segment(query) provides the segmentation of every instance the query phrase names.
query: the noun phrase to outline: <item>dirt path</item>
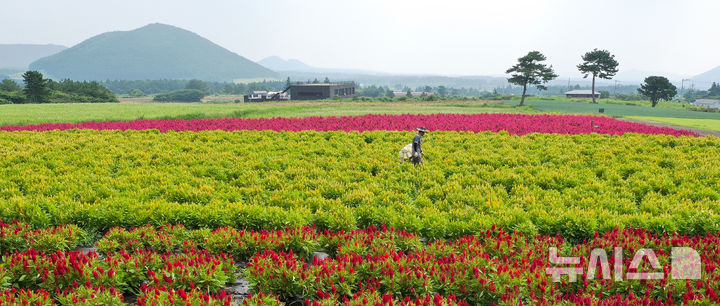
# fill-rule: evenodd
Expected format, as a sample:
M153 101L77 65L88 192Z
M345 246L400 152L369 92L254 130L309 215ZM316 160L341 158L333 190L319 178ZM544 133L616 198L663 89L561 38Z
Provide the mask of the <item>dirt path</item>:
M716 131L700 129L684 126L676 125L665 123L655 121L635 119L625 118L617 118L615 119L631 122L639 123L656 126L663 127L667 127L682 130L686 130L694 132L699 134L703 136L709 136L720 137L720 132Z

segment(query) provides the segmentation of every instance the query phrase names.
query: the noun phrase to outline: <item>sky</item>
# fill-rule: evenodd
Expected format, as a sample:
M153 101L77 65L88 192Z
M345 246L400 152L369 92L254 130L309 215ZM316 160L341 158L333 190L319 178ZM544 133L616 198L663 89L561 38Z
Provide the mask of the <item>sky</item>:
M165 23L192 31L236 53L255 61L271 55L302 60L309 65L326 68L347 68L407 74L462 75L502 75L521 56L532 50L543 52L561 77L581 77L576 68L582 54L595 48L606 49L612 52L620 63L621 74L652 72L674 78L694 76L720 65L718 31L720 27L720 1L716 0L463 0L217 0L190 1L184 0L34 0L30 1L7 1L0 12L0 43L25 43L74 45L102 32L135 29L150 23Z

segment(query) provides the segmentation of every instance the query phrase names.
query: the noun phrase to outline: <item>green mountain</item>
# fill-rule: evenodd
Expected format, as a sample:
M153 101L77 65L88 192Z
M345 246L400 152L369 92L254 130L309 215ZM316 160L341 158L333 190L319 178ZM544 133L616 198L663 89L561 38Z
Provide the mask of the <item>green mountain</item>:
M58 45L46 44L48 45L26 44L0 44L0 69L26 70L28 68L29 64L38 59L55 54L63 50L67 49L67 47Z
M151 24L135 30L111 32L98 35L59 53L35 61L29 67L34 70L40 70L57 79L90 80L198 79L209 81L231 81L235 79L250 78L276 77L276 73L222 47L194 33L173 26L161 24Z

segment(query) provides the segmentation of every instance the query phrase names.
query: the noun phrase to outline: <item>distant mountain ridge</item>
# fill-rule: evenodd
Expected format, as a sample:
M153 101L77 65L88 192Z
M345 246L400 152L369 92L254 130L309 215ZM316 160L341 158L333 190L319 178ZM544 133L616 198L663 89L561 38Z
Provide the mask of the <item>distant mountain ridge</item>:
M319 70L317 68L313 67L306 64L296 59L290 59L286 60L281 58L277 56L269 56L257 62L259 64L265 67L275 71L302 71L306 72Z
M275 77L276 73L220 46L192 32L173 26L155 23L130 31L122 31L108 32L95 36L59 53L40 59L29 65L31 69L40 70L58 79L89 80L199 79L209 81L231 81L235 79L250 78Z
M706 72L691 78L693 81L710 82L720 82L720 66L718 66Z
M278 72L293 72L310 73L333 74L349 74L356 75L354 74L371 75L392 75L389 73L358 69L330 68L321 68L308 65L301 61L296 59L290 59L286 60L277 56L269 56L257 62L258 64Z
M59 45L49 44L0 44L0 69L9 69L26 70L32 62L44 57L52 55L67 49L67 47Z

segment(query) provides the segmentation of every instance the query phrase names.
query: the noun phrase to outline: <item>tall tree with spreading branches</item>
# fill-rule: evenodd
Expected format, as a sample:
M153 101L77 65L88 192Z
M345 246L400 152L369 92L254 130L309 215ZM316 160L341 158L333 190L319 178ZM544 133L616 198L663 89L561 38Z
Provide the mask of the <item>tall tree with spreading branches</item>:
M548 88L543 85L559 76L554 71L552 67L542 63L546 60L546 57L538 51L532 51L517 60L519 62L505 72L512 75L507 82L518 85L523 86L523 91L520 106L523 106L525 99L528 85L535 85L540 90L545 90Z
M677 90L676 86L671 83L667 78L660 76L650 76L645 79L644 82L638 90L639 94L640 94L650 99L652 103L652 107L656 106L660 100L670 101L671 99L677 95Z
M593 49L595 50L588 52L582 56L583 63L582 63L577 66L580 72L583 74L585 79L592 74L592 93L593 103L597 103L595 95L595 82L596 78L607 79L612 79L618 71L618 67L619 63L615 60L615 56L606 50Z

